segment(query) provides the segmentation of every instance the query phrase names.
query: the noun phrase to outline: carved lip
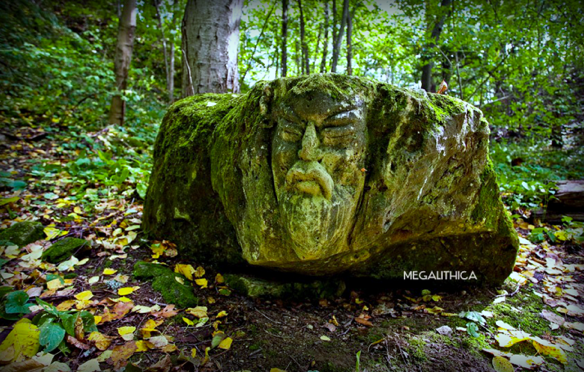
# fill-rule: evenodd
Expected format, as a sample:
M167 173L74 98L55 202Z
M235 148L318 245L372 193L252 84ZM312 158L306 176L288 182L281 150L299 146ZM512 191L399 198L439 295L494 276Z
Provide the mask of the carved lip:
M290 169L286 176L286 183L289 187L294 188L302 192L313 195L318 195L320 192L326 199L331 200L334 183L331 177L321 164L317 162L311 162L303 166L297 164Z

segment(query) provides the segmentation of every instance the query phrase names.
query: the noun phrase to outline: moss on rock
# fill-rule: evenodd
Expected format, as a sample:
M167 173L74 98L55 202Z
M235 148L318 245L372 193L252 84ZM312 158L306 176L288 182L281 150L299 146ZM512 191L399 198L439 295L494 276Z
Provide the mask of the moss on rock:
M44 238L43 225L38 222L25 221L27 222L20 222L16 223L10 227L0 232L0 241L7 241L15 244L20 247L26 246L26 245L41 239Z
M174 272L169 268L163 265L150 263L143 261L138 261L134 266L133 274L136 279L144 279L152 281L152 288L162 294L163 298L165 302L175 304L181 308L195 307L200 300L195 296L193 286L186 284L190 282L182 275ZM184 283L182 285L177 278Z
M316 280L305 282L283 282L258 278L247 275L231 274L226 274L225 280L229 287L240 293L253 298L276 298L300 300L309 299L332 298L341 296L346 287L344 282L336 279L320 280Z
M89 243L87 240L76 238L68 237L60 240L51 245L41 256L42 260L52 263L59 263L68 259L73 255L76 251L85 247L89 247Z

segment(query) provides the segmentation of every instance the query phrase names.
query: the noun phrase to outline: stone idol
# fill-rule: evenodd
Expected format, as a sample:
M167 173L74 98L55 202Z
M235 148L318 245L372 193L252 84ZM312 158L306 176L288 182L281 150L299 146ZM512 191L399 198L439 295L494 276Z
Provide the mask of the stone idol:
M163 121L154 149L154 164L144 210L144 227L151 237L176 242L183 258L221 266L258 266L313 276L322 276L345 272L355 276L379 278L419 278L430 275L438 279L464 280L470 278L478 283L499 284L512 272L518 247L517 237L500 199L493 169L488 156L488 125L479 110L460 100L447 96L407 90L361 78L332 74L280 79L259 83L246 94L206 94L187 98L172 105Z

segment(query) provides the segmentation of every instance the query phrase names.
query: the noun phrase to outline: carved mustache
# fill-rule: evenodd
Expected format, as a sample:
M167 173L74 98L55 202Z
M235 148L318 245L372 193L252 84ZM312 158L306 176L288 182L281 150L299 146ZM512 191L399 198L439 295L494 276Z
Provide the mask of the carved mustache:
M315 161L310 162L298 162L290 169L286 175L286 183L288 186L310 194L315 195L321 191L326 199L331 200L334 183L332 178L321 164Z

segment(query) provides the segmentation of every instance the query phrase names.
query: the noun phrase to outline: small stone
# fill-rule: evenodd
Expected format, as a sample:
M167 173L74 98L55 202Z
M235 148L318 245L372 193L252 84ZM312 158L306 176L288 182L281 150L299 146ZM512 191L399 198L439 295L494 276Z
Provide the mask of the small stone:
M52 263L59 263L68 259L77 252L77 251L90 246L89 242L83 239L73 238L69 237L60 240L51 245L41 256L42 260Z
M12 243L20 247L26 246L26 245L36 241L44 238L43 225L38 222L27 221L25 222L20 222L16 223L10 227L0 232L0 241L7 241Z
M453 331L452 328L446 325L445 325L436 329L437 333L448 336L451 335Z

